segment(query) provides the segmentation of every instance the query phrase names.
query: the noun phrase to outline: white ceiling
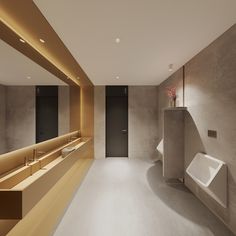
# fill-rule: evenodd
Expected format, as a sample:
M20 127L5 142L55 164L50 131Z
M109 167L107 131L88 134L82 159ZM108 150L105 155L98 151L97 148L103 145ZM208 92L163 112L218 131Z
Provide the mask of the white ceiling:
M21 53L4 42L4 41L0 40L0 84L5 85L19 85L23 86L36 85L66 85L66 84L53 75L43 68ZM31 79L26 78L30 75Z
M33 0L62 40L95 85L115 85L119 84L134 85L157 85L165 79L218 37L236 22L236 0L115 0L70 0ZM174 64L174 71L169 73L168 68L168 64ZM121 40L120 45L114 42L118 36ZM121 79L116 79L117 75Z

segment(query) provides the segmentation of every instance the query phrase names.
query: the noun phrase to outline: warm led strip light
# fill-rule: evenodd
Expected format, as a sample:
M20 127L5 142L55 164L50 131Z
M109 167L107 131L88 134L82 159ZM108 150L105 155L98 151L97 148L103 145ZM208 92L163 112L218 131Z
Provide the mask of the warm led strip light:
M72 80L74 82L78 85L79 85L79 83L77 79L78 77L74 78L76 79L73 78L74 76L67 72L64 72L67 70L64 70L63 66L64 65L60 65L48 56L47 56L43 53L42 53L40 49L39 49L29 41L21 34L16 30L9 24L1 18L1 22L9 28L22 39L29 45L34 49L47 60L52 64L64 74L66 75L68 79ZM61 69L62 67L63 69Z

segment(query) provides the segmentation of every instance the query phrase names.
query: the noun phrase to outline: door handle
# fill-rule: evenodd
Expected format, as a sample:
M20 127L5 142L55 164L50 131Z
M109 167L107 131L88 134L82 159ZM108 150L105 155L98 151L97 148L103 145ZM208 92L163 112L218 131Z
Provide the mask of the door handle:
M127 132L127 130L125 129L123 129L122 132Z

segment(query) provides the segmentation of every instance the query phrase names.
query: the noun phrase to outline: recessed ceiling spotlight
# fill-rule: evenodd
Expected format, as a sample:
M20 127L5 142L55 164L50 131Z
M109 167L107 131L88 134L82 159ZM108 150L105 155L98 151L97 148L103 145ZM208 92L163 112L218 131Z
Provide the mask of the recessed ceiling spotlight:
M42 43L45 43L45 40L41 38L38 40Z
M117 76L116 75L116 79L119 79L121 77Z
M115 41L118 45L119 44L121 40L119 39L121 38L116 38Z
M31 79L31 76L28 76L25 78L30 79Z
M169 64L169 68L168 66L170 72L174 71L173 70L173 64Z
M25 39L24 41L21 37L20 40L19 38L20 42L25 43Z

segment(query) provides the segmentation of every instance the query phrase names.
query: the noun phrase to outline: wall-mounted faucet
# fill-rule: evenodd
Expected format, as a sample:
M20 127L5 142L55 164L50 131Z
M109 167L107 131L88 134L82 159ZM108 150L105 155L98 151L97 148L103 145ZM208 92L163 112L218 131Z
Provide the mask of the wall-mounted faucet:
M72 142L72 141L77 139L79 137L75 136L70 136L68 140L68 142Z
M24 160L24 166L28 166L29 162L29 161L27 157L25 157Z
M44 151L39 151L35 148L34 150L33 148L33 161L35 161L39 159L37 158L41 155L47 153Z

